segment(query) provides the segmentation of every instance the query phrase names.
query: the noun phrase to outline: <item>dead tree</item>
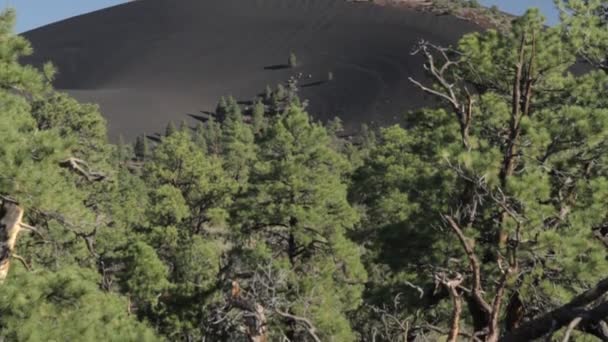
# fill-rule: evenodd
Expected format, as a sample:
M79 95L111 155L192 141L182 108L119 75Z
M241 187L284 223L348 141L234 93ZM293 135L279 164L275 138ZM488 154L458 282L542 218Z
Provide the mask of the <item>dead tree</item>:
M6 280L10 267L11 258L14 257L15 246L19 233L22 228L22 220L24 212L17 202L7 198L3 198L1 207L0 208L0 285Z
M267 331L267 321L265 308L254 300L243 296L239 283L236 281L232 281L230 304L244 312L245 333L250 342L265 342L268 340Z
M264 266L260 265L252 272L243 272L235 276L241 280L232 280L227 303L218 316L217 323L230 321L231 326L239 326L238 330L245 335L250 342L261 342L268 341L270 333L268 329L270 320L286 323L298 334L304 335L316 342L321 341L313 321L306 317L298 315L291 309L293 305L291 300L285 297L285 292L288 287L286 273L273 267L269 264Z

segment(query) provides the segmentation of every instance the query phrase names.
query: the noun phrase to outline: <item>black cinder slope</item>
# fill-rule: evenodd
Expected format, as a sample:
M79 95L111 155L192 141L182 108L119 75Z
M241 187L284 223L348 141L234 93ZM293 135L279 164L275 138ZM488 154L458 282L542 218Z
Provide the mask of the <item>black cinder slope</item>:
M301 97L310 100L310 113L322 121L339 115L344 121L347 129L354 130L362 123L387 124L397 122L406 111L429 103L422 93L408 82L408 77L423 78L422 59L410 55L412 48L420 38L440 44L454 44L463 33L480 29L471 23L449 16L440 16L408 9L332 0L141 0L95 12L43 27L24 34L33 44L36 53L25 62L38 65L46 61L52 61L60 70L55 86L70 93L80 100L99 103L103 114L109 121L111 139L121 135L131 139L140 133L160 131L169 120L179 121L202 111L213 110L220 96L233 94L238 100L250 100L268 85L273 86L301 73ZM298 62L297 68L284 68L291 51L295 52ZM333 80L327 82L329 72L333 73Z

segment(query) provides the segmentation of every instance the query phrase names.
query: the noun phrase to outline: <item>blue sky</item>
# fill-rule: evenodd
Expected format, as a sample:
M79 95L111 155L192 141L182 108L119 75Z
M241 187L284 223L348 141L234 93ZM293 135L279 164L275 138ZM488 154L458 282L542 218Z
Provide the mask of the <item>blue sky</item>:
M559 14L554 4L554 0L479 0L479 2L485 6L497 5L502 10L509 13L518 14L522 14L528 7L537 7L540 9L547 19L547 23L551 25L557 23L559 16Z
M126 2L125 0L0 0L3 7L8 5L17 9L18 17L16 31L20 33L28 30L70 17ZM554 8L553 0L480 0L481 3L487 6L496 5L504 11L516 14L520 14L527 8L532 6L540 8L549 19L549 23L555 23L557 20L557 13Z
M125 0L0 0L3 7L9 5L17 10L17 19L16 32L20 33L25 31L77 15L86 13L126 2Z

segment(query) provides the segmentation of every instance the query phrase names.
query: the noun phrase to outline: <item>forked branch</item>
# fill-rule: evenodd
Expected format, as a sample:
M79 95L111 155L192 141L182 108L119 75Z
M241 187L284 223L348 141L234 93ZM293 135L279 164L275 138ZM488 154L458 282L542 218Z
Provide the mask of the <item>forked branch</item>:
M459 54L456 50L442 47L435 45L423 40L418 45L411 55L423 54L426 60L424 67L438 87L438 90L431 87L423 86L425 85L409 76L409 81L425 92L438 97L448 102L452 108L458 119L460 126L463 145L468 149L470 148L469 141L469 133L472 121L472 117L474 101L472 96L463 84L464 94L460 98L455 88L458 84L458 79L450 80L449 74L451 67L459 65L461 61L457 59L451 59L449 54ZM438 66L434 55L438 55L442 60Z
M473 275L473 279L472 294L473 298L480 308L485 314L489 315L492 310L491 307L483 297L483 289L481 283L481 268L480 263L475 253L473 248L468 241L462 230L455 220L449 215L444 216L450 227L456 234L468 258L471 271Z

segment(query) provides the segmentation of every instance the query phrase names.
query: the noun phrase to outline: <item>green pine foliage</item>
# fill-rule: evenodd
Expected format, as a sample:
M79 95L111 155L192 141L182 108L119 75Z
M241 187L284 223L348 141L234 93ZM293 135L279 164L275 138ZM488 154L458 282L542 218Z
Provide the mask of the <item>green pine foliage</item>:
M220 155L222 152L222 145L221 147L222 135L221 124L214 118L210 118L206 123L202 132L208 152L213 155Z
M286 292L280 296L293 300L292 310L297 314L313 313L310 317L315 323L323 339L354 340L354 334L346 315L359 305L366 273L359 259L360 250L346 236L358 221L358 214L349 204L346 197L346 185L341 177L348 169L348 161L331 147L331 139L325 128L310 122L310 118L301 108L293 106L282 115L276 117L260 140L257 161L251 173L248 192L237 204L237 213L235 225L239 226L237 243L247 247L243 254L255 258L241 262L263 265L268 263L288 279L280 286ZM307 333L290 327L282 320L274 324L281 324L296 339L303 339Z
M465 102L468 96L463 83L474 84L479 92L471 97L472 122L458 122L465 114L449 106L444 110L424 110L409 119L407 131L399 127L385 128L365 164L356 172L351 197L365 209L365 219L358 233L360 240L368 248L367 265L372 278L367 299L371 305L379 307L396 296L410 304L402 309L403 316L422 313L421 320L450 322L451 307L430 290L437 285L437 273L456 272L470 275L468 258L445 217L449 216L459 225L481 262L482 284L488 298L498 295L494 292L503 277L499 268L511 267L506 279L504 301L500 314L513 318L517 309L525 317L534 317L533 306L545 312L566 303L583 289L594 285L608 270L606 247L592 232L606 223L605 211L589 208L604 195L606 143L608 135L608 114L601 94L608 79L603 71L593 71L581 76L574 76L567 71L574 63L577 50L564 39L560 28L545 28L538 11L532 10L514 22L510 33L504 34L492 31L467 35L460 42L458 49L462 54L462 63L451 72L449 81L461 86L451 90ZM483 329L483 319L473 314L481 308L474 302L467 302L468 313L462 315L469 329ZM525 96L514 103L513 83L517 78L518 65L522 76L517 89ZM378 329L373 322L366 320L367 329ZM463 286L474 286L468 277ZM418 293L410 284L416 284L422 292Z
M606 51L608 50L608 30L606 30L606 23L608 19L605 2L598 0L587 1L577 0L554 0L561 12L562 26L562 33L570 44L581 54L584 59L605 70L608 68L608 63Z
M254 134L260 134L267 126L267 121L265 116L266 112L265 106L261 99L257 98L254 102L251 113L252 127Z
M150 153L150 149L148 143L147 136L146 138L145 134L137 137L133 148L135 156L140 160L144 160Z
M224 165L226 169L236 181L243 185L246 184L250 168L254 161L256 156L252 126L245 123L240 107L233 97L229 97L227 101L228 105L225 119L222 125L222 140Z
M75 268L67 268L58 273L47 270L36 273L20 270L14 273L10 282L3 286L0 296L0 338L10 341L50 341L82 340L93 341L99 340L110 341L162 341L151 328L140 322L133 316L128 314L128 303L126 299L115 294L100 291L97 284L99 276L94 271Z
M403 125L372 129L364 125L359 134L348 138L339 118L324 125L313 120L298 97L296 81L270 89L244 113L234 97L221 97L214 116L190 130L183 122L179 130L170 122L163 138L152 147L144 135L137 137L132 148L122 141L117 146L106 142L106 125L96 106L81 103L52 89L53 66L37 70L18 62L32 51L26 40L11 33L15 13L6 10L0 17L0 202L17 200L25 214L6 281L0 284L0 341L82 340L139 341L243 341L247 340L348 341L447 340L457 302L463 305L458 322L461 332L489 340L513 333L508 329L560 307L608 275L606 240L608 188L608 77L605 72L605 18L601 1L563 1L563 24L548 29L538 11L532 10L513 22L508 33L493 30L465 35L452 51L422 44L417 52L433 56L433 66L426 64L437 84L425 91L438 94L436 107L408 114ZM599 333L593 319L581 320L576 340ZM498 325L491 326L483 301L495 304ZM562 340L565 325L554 323L545 333ZM569 72L581 57L593 63L585 72ZM479 285L472 271L471 254L479 260ZM461 285L450 288L450 279Z
M0 337L7 340L34 341L83 339L92 340L161 340L146 323L139 323L135 317L128 315L128 308L124 293L103 291L99 284L110 279L97 271L104 256L121 247L125 224L118 215L114 216L111 204L121 191L120 186L112 181L89 182L84 174L71 170L65 160L82 158L85 172L103 172L104 179L113 177L111 158L112 147L105 142L105 123L94 106L80 104L65 95L53 92L49 77L30 67L19 65L19 58L30 53L31 49L25 40L11 34L14 13L6 10L0 18L0 31L2 51L0 57L1 81L4 85L0 91L1 106L0 135L2 139L0 150L0 194L18 201L26 213L24 220L37 228L35 234L22 233L17 248L19 255L31 270L26 272L14 258L7 281L0 285L2 296L0 307Z

